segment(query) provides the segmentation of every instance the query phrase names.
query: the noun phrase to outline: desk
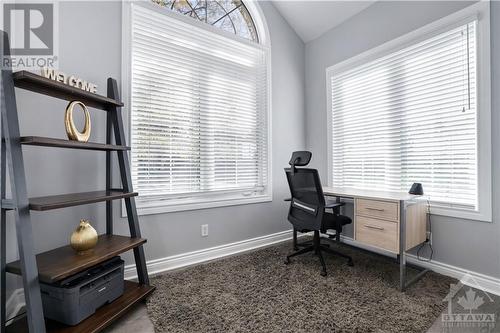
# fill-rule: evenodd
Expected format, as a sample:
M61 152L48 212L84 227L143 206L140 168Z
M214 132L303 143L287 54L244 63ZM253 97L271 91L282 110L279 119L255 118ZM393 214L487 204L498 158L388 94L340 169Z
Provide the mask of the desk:
M428 270L423 270L411 280L407 282L406 273L406 262L405 251L425 242L426 238L427 203L422 197L399 192L368 191L344 188L323 187L324 195L335 197L339 201L343 198L354 199L354 212L353 216L354 232L354 240L359 243L385 250L397 255L400 267L400 290L404 291L406 287L420 278Z

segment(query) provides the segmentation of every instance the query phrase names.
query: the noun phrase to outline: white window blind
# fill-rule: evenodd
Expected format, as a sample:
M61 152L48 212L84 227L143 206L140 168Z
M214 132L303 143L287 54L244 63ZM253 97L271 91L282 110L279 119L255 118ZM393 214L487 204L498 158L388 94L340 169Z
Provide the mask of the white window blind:
M163 205L178 199L209 200L258 196L268 192L268 162L267 81L266 48L256 43L231 38L140 6L132 6L131 93L131 118L132 170L133 182L142 202L162 201Z
M413 182L422 182L425 193L436 204L467 209L476 209L478 197L478 177L476 85L476 19L470 22L380 58L337 73L333 71L329 77L331 92L331 178L333 186L396 191L407 191Z

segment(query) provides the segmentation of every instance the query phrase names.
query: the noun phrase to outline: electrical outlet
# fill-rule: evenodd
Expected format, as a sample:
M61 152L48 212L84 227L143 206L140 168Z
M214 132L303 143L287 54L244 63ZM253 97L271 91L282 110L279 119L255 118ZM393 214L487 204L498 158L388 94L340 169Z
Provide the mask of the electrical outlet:
M431 246L432 244L432 234L429 230L428 232L427 230L426 237L427 243L428 241Z
M201 236L204 237L208 237L208 224L203 224L205 225L201 225Z

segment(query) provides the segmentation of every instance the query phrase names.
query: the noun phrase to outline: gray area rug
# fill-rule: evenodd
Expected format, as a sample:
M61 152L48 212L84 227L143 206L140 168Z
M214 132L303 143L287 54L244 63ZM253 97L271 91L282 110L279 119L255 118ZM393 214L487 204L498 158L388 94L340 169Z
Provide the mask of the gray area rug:
M398 266L393 260L343 245L335 245L334 248L353 256L355 267L347 266L345 259L325 254L328 272L327 278L321 276L319 259L310 253L293 258L291 264L285 266L284 258L291 250L291 243L287 243L175 271L153 278L151 282L157 289L147 302L148 313L157 332L425 332L447 305L443 300L449 290L450 283L456 283L453 279L431 272L403 293L397 290L399 273Z

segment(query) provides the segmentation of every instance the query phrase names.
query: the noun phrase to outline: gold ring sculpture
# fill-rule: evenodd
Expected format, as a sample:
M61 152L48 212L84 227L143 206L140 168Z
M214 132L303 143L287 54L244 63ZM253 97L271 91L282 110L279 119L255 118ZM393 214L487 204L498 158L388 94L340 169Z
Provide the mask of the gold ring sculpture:
M86 142L90 139L91 128L90 115L88 110L86 106L82 102L78 101L72 101L67 105L65 113L65 126L67 135L70 140L75 140L81 142ZM73 110L76 105L78 105L83 109L85 116L85 123L84 128L82 133L76 127L73 120Z

